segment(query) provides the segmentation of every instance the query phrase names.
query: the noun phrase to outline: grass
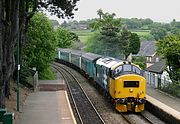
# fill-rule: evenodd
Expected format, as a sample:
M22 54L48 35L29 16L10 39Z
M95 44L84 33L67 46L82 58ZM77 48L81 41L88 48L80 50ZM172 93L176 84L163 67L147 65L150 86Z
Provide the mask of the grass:
M78 36L80 40L82 43L86 43L88 39L90 36Z
M95 33L90 30L72 30L72 32L76 33L79 38L81 42L85 44L87 42L88 38L94 34ZM135 33L140 37L142 37L146 39L151 39L152 35L151 37L150 30L132 30L131 32Z
M72 32L76 33L82 43L86 43L89 37L93 34L95 33L90 30L73 30Z
M92 30L73 30L72 32L76 33L78 36L85 36L93 34L94 33L90 31Z
M134 30L131 32L135 33L140 36L146 36L150 35L150 30Z

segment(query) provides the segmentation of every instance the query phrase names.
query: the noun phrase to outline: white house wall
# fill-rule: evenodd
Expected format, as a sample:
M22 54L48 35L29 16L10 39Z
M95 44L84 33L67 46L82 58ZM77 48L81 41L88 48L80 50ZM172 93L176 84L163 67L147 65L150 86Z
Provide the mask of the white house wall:
M158 88L158 75L155 73L150 72L146 71L145 72L145 76L147 84L148 84L155 88Z

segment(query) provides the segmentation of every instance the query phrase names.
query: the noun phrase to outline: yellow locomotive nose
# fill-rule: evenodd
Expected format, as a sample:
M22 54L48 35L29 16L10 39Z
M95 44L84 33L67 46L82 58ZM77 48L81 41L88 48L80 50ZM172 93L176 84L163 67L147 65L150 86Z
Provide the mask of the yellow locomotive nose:
M118 78L110 80L110 95L115 99L117 99L116 108L119 112L123 112L132 111L139 112L143 110L144 110L144 106L146 89L146 83L145 78L139 75L133 74L126 74L128 75L123 75L118 77ZM123 102L121 102L122 100L123 98ZM115 91L117 92L114 92Z

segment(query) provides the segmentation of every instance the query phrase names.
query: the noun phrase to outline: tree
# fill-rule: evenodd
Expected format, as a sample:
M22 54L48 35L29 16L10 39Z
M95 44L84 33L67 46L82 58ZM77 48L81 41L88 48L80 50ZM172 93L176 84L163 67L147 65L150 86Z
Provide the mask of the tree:
M101 30L101 28L116 27L118 29L120 29L121 23L121 22L120 18L115 18L116 14L115 16L115 13L109 14L111 13L102 13L104 12L100 9L97 11L99 16L100 16L101 19L97 19L92 23L90 25L91 28L95 30Z
M167 64L169 68L169 70L166 70L169 72L171 79L175 80L176 81L180 81L180 35L171 35L167 36L163 39L158 41L157 44L157 48L158 46L157 52L161 55L167 60Z
M120 27L121 25L120 20L119 18L115 18L115 14L113 12L112 14L108 13L103 13L103 12L101 9L97 11L97 15L98 14L100 18L95 21L94 22L90 24L91 28L98 31L99 33L95 34L93 38L94 41L92 41L90 38L91 43L89 43L88 47L92 46L91 47L93 48L86 48L93 50L90 52L93 52L101 54L108 56L116 57L119 56L119 53L114 51L118 51L118 46L119 38L118 34L120 31ZM96 47L92 44L93 42L96 45ZM98 34L100 36L95 36Z
M66 29L60 28L59 27L56 31L57 46L61 48L67 48L71 46L72 44L73 43L77 41L78 41L78 37L75 33L71 32Z
M4 89L9 89L8 84L9 86L9 80L15 68L15 64L14 51L15 43L18 35L19 33L20 45L20 57L22 61L23 47L25 44L25 34L28 28L28 24L30 19L34 14L35 10L36 11L43 7L53 14L58 16L64 18L65 16L69 18L73 17L73 10L78 10L75 8L78 0L61 0L57 1L53 0L23 0L1 0L0 3L0 18L1 16L0 23L0 61L1 59L0 66L0 107L5 107L5 94L8 98L9 94L9 93L4 91L6 90Z
M99 9L97 12L97 13L99 16L100 21L102 18L103 13L104 14L102 10L103 9Z
M102 15L99 17L103 17L100 19L98 19L90 25L93 29L99 31L99 33L96 33L93 37L89 39L88 44L86 50L88 50L92 52L104 55L119 58L123 59L122 58L123 54L125 57L126 60L128 56L131 53L135 54L136 53L139 51L140 45L140 40L137 34L131 32L125 29L121 31L121 23L120 19L116 18L114 13L111 14L107 13L103 13L101 9L99 10L98 11L98 15Z
M19 0L1 0L0 3L0 18L1 16L0 23L0 108L4 108L5 106L5 96L9 97L10 92L9 91L9 81L15 67L15 61L13 53L17 35L18 29L18 11L17 11L19 7Z
M180 34L180 22L177 22L174 18L173 21L170 23L171 27L171 33L174 34Z
M52 24L47 18L46 16L40 13L38 13L34 15L30 22L28 32L27 30L26 36L27 42L25 46L24 53L24 65L25 65L32 68L32 67L36 67L38 72L39 72L39 77L42 79L44 73L49 67L51 62L53 61L56 47L57 46L57 42L55 38L55 35Z
M140 46L140 40L137 34L133 33L132 33L129 31L125 29L123 29L121 33L120 40L119 45L120 43L119 47L122 54L123 53L125 55L125 59L127 59L127 57L128 57L130 53L137 54L139 50Z
M166 29L165 29L161 27L157 27L150 30L152 31L150 32L154 37L155 40L159 40L164 38L167 34L167 33Z
M95 32L88 40L86 44L86 46L85 50L88 52L90 52L100 54L104 54L104 45L101 41L100 43L100 33L99 32Z

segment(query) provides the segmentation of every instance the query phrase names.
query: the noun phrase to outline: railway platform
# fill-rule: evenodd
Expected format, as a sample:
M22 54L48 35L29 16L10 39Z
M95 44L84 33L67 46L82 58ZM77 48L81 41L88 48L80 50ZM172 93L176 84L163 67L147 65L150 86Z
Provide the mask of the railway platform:
M38 91L30 94L26 100L24 106L22 110L22 117L18 120L16 124L76 124L76 123L70 104L68 98L67 92L63 89L65 87L62 85L62 81L61 83L57 83L59 82L59 80L57 81L43 81L45 82L40 84L45 84L44 87L41 85L41 91ZM48 91L47 86L50 86L50 91ZM61 86L57 86L59 85L57 84L61 84ZM42 90L44 89L45 91ZM52 82L52 86L51 84Z
M152 109L156 109L155 111L157 115L159 111L159 114L162 114L162 115L164 119L165 118L172 118L172 121L171 119L169 120L173 122L173 119L176 123L177 122L179 121L180 124L180 100L179 98L176 98L157 89L155 89L152 87L148 85L147 86L147 101L152 105L151 108ZM162 113L164 113L163 115Z

